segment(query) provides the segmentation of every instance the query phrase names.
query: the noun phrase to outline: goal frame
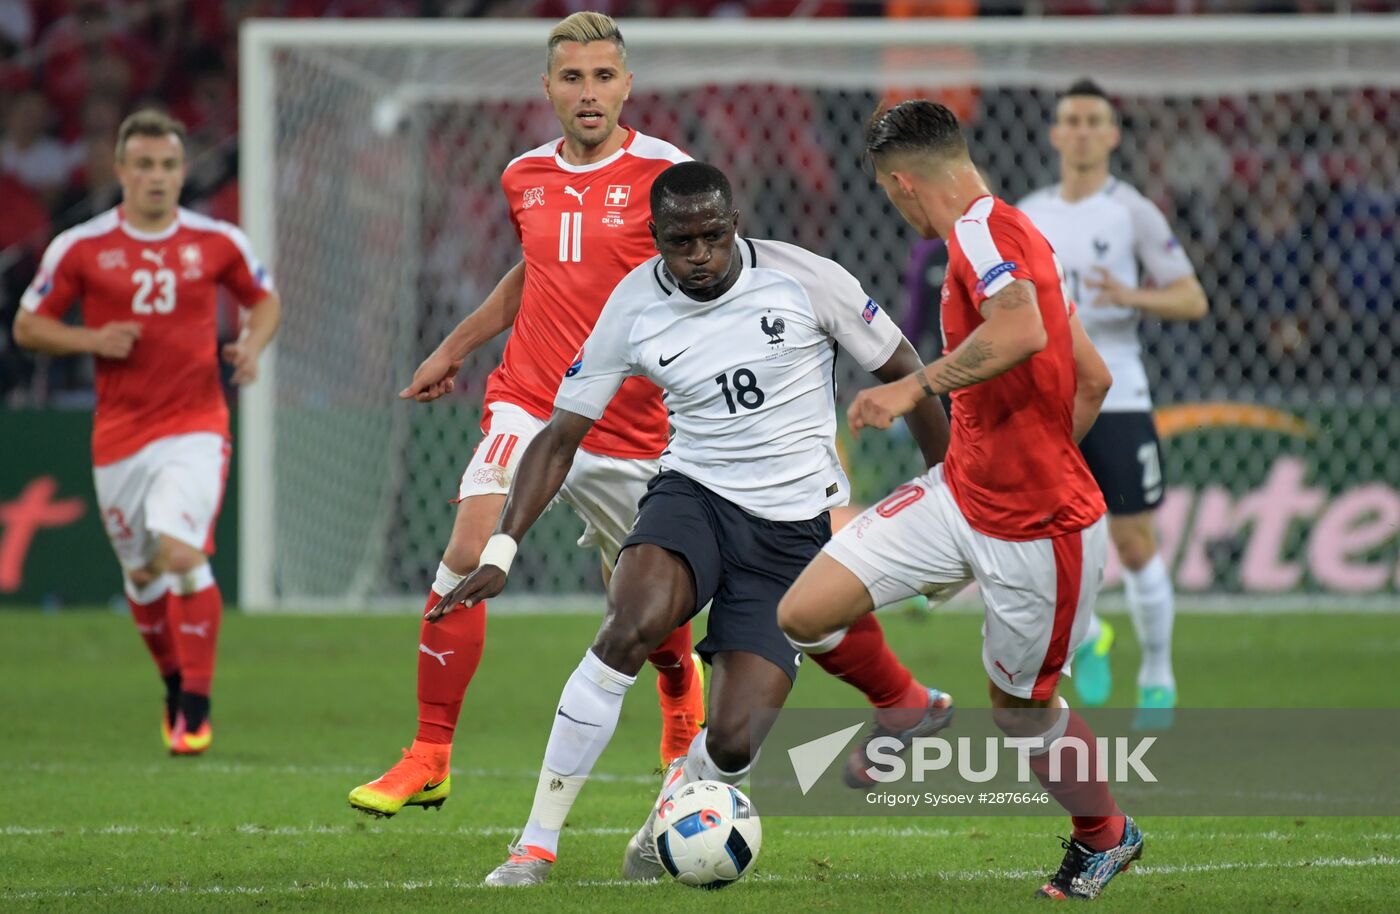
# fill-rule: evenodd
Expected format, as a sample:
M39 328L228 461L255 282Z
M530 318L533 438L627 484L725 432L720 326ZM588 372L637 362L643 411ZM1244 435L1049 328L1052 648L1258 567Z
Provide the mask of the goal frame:
M922 43L980 48L1112 47L1229 46L1298 43L1400 44L1400 15L1324 15L1155 18L907 20L627 20L623 26L632 49L678 41L697 48L774 50L813 47L882 48ZM541 20L252 20L243 23L240 35L240 204L244 229L258 253L277 275L279 267L275 228L277 220L274 103L277 92L274 56L279 49L302 47L359 47L391 44L433 48L516 48L542 57L549 22ZM275 340L263 354L259 382L241 391L238 411L239 515L239 603L249 612L290 609L278 591L275 578L277 477L274 473L277 348ZM1400 82L1400 67L1381 73L1349 69L1330 85ZM399 104L442 99L452 88L397 86L394 100ZM880 87L882 76L866 74L863 85ZM1028 68L1023 79L1033 85L1038 74ZM890 80L907 84L909 74L896 74Z

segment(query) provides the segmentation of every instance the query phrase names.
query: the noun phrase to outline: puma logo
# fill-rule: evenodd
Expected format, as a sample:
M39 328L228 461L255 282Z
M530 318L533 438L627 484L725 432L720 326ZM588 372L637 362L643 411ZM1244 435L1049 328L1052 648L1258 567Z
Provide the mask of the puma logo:
M136 627L139 633L144 635L148 634L157 635L163 632L165 625L164 620L148 625L144 625L137 622Z
M582 207L584 203L584 196L590 187L586 186L582 191L577 191L570 186L565 186L564 191L565 193L575 197Z
M147 249L142 249L141 254L142 260L148 260L154 263L159 267L164 268L163 258L165 253L164 249L158 252Z
M419 649L421 653L427 654L437 660L443 667L447 666L446 656L456 653L450 650L439 653L432 650L425 645L420 643Z
M994 665L1006 676L1009 682L1014 683L1014 676L1022 672L1018 670L1014 672L1009 671L1003 666L999 660L994 662Z
M181 623L179 626L180 633L194 635L201 638L208 638L208 621L195 624Z

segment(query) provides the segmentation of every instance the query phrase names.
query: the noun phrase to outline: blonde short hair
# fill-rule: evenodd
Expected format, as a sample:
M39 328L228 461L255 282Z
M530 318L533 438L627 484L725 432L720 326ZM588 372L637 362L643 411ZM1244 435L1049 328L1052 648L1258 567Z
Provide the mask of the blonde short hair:
M124 160L124 150L128 139L133 136L162 137L173 135L180 141L182 148L185 144L187 132L184 124L164 112L154 109L143 109L133 113L123 120L118 131L115 150L117 162Z
M611 41L617 48L625 69L626 61L626 48L619 26L611 16L595 11L581 11L573 14L558 23L549 34L546 64L546 72L551 72L555 49L560 43L573 42L584 44L596 41Z

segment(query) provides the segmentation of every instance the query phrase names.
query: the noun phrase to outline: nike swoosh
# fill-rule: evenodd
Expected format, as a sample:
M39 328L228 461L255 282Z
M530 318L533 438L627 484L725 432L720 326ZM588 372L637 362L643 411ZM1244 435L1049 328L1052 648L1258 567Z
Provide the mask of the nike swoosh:
M423 792L427 792L438 789L442 784L446 782L448 776L446 776L436 784L430 783L426 783L423 788Z
M674 361L686 352L691 347L687 347L679 352L669 358L669 359L663 356L659 357L659 362L660 366L665 367Z
M560 707L557 711L557 715L565 718L575 723L585 726L596 727L602 726L599 724L582 721L575 718L568 714Z

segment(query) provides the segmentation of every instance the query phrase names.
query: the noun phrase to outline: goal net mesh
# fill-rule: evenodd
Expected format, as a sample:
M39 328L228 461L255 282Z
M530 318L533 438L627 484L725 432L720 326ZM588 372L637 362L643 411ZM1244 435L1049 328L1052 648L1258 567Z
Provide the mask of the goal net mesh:
M1197 323L1142 322L1141 335L1166 450L1167 499L1158 517L1165 555L1183 593L1318 594L1374 600L1396 595L1400 497L1400 415L1396 410L1397 195L1400 181L1400 80L1391 43L1311 38L1304 27L1293 41L1136 42L1130 30L1117 41L945 44L764 44L763 35L725 44L692 41L697 24L676 24L669 40L631 41L635 85L623 121L723 168L733 181L744 234L795 242L845 264L904 327L926 359L940 351L936 307L945 259L941 246L914 238L862 166L862 124L880 101L928 95L956 109L994 192L1011 202L1058 178L1047 132L1057 94L1078 76L1093 76L1113 94L1125 128L1113 171L1162 206L1211 301L1210 315ZM540 86L546 24L531 45L397 41L391 28L377 44L272 42L274 218L270 247L287 309L276 355L272 456L271 580L279 605L361 606L421 601L452 528L457 481L478 440L483 382L502 354L504 335L466 360L456 393L426 407L396 399L417 364L520 256L498 179L510 158L560 133ZM511 576L515 606L561 600L596 605L601 587L597 556L574 546L582 526L566 507L556 507L533 529ZM852 438L842 429L841 445L856 497L867 505L920 469L916 449L903 430ZM843 357L838 373L842 404L871 379Z

